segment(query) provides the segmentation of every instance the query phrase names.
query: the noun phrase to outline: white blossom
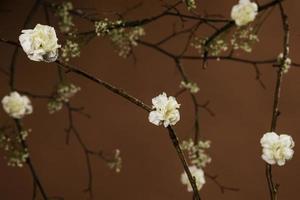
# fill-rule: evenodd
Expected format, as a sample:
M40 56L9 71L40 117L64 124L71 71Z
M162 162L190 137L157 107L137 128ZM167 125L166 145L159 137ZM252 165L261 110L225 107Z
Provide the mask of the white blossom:
M237 26L242 26L254 21L255 18L257 14L258 8L257 4L248 0L239 0L239 3L236 5L234 5L231 11L231 17L235 22Z
M37 24L34 29L32 29L22 30L22 34L19 36L19 40L22 47L26 54L27 54L28 58L34 61L38 61L53 62L57 59L58 55L58 48L62 47L56 42L58 41L55 30L53 27L45 25Z
M180 114L178 110L180 106L177 102L175 98L171 96L167 97L166 93L163 93L158 96L152 99L153 108L154 110L149 113L149 121L157 126L163 124L165 128L166 127L170 125L175 125L180 119Z
M2 100L2 104L3 108L8 115L14 118L19 119L25 116L26 115L31 114L33 110L30 100L27 96L23 96L21 95L17 92L11 92L9 96L5 96Z
M261 138L260 142L262 146L263 150L262 151L262 159L267 162L267 163L272 165L276 164L280 166L282 166L285 164L286 160L290 160L293 156L294 152L292 148L295 146L294 142L291 136L284 134L279 135L274 132L268 132Z
M197 166L190 166L189 169L192 175L195 179L196 185L198 190L200 190L202 188L206 181L205 182L205 178L204 171L200 168L195 167ZM187 185L187 188L188 192L192 192L193 190L192 186L191 185L187 175L186 172L183 172L181 176L181 180L182 184Z

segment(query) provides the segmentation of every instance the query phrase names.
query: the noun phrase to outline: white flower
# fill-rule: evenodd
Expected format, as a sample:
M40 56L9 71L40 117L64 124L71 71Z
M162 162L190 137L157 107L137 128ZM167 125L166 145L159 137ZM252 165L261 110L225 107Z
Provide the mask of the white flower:
M275 164L279 164L277 165L282 166L285 164L286 160L290 160L293 156L294 152L292 148L295 146L294 142L291 136L285 134L279 135L278 135L274 132L268 132L261 138L260 142L262 146L263 150L262 155L262 159L267 162L267 163L272 165Z
M170 125L175 125L180 119L180 115L178 109L181 106L177 102L175 98L171 96L169 97L164 93L163 93L158 96L152 99L153 108L154 110L149 113L149 121L157 126L162 124L163 122L164 127L166 127Z
M2 100L2 102L3 108L8 115L14 118L19 119L25 116L26 115L31 114L33 110L31 103L28 97L26 96L22 96L17 92L11 92L9 96L5 96Z
M19 36L19 40L22 47L25 52L29 58L30 59L34 61L38 61L53 62L57 59L58 55L58 50L61 46L57 43L58 40L54 28L46 25L37 24L34 29L22 30L22 34Z
M193 177L195 177L195 180L197 188L199 191L202 188L206 181L205 182L205 178L203 170L200 168L195 167L197 166L190 166L189 169ZM187 185L187 188L188 192L192 192L193 190L187 175L184 171L181 176L181 182L185 185Z
M235 22L237 26L242 26L254 21L255 18L257 14L258 8L257 4L248 0L239 0L239 4L233 6L232 10L231 11L231 17Z

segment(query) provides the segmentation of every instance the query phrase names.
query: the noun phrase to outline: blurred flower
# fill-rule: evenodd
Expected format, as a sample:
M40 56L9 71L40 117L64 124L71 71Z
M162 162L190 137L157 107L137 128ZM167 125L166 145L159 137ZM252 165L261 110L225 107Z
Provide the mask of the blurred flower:
M34 61L38 61L53 62L57 59L58 55L58 50L61 46L57 43L58 40L54 28L46 25L37 24L34 29L22 30L22 34L19 36L19 40L22 47L26 54L27 54L28 58Z
M197 8L195 0L183 0L186 5L186 7L187 7L189 11L193 10Z
M190 166L189 169L192 175L195 179L196 185L198 190L200 190L202 188L206 181L205 180L204 171L200 168L195 167L197 166ZM188 192L192 192L193 190L192 186L191 185L187 175L186 172L183 172L181 176L181 180L182 184L187 185L187 188Z
M243 26L253 21L254 21L255 18L257 14L258 8L257 4L248 0L239 0L239 4L233 6L233 7L231 11L231 17L235 22L237 26Z
M291 62L292 63L291 59L287 57L284 61L283 54L284 53L280 53L278 56L277 61L279 65L281 65L283 73L287 73L291 66Z
M274 132L268 132L261 138L260 142L262 146L263 150L262 155L262 159L267 162L267 163L272 165L275 164L279 164L277 165L282 166L285 164L286 160L290 160L293 156L294 152L292 148L295 146L294 142L291 136L285 134L279 135L278 135Z
M14 118L19 119L25 116L26 115L31 114L33 110L31 103L28 97L26 96L22 96L17 92L11 92L9 96L5 96L2 100L2 102L3 108L8 115Z
M206 165L212 161L211 157L205 152L206 150L206 149L210 148L210 143L212 143L208 140L204 141L199 140L196 144L193 139L190 138L189 140L183 140L180 145L182 149L182 150L187 152L190 163L200 168L204 168Z
M163 122L164 127L166 127L170 125L175 125L180 119L180 114L178 110L180 106L177 102L175 98L171 96L167 97L166 93L163 93L158 96L152 99L153 108L154 110L149 113L149 121L157 126L162 124Z
M187 89L192 93L197 93L200 89L197 84L198 83L188 82L182 81L180 85L180 88L184 88Z
M58 7L56 10L55 15L59 17L59 22L58 22L61 32L66 33L70 32L74 26L72 15L71 16L70 12L73 8L73 6L72 2L62 2Z
M118 149L116 149L115 152L113 159L107 163L110 169L114 169L118 174L121 170L122 166L122 159L120 155L120 150Z

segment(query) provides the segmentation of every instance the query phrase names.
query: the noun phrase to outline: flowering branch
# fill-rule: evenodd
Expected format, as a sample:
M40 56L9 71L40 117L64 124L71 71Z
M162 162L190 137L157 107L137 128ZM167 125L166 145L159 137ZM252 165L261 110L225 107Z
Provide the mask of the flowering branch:
M280 115L279 108L279 104L280 94L283 77L285 65L285 61L288 57L289 51L289 29L288 18L284 11L284 9L281 3L282 2L279 2L279 6L282 22L282 27L284 32L283 39L283 57L282 62L281 62L277 72L277 77L274 95L272 117L270 131L272 132L276 130L276 127L278 119L279 113ZM271 165L267 163L266 166L266 176L268 184L270 195L270 199L272 200L276 200L277 198L278 189L279 185L277 184L275 185L273 180L272 173L272 167Z

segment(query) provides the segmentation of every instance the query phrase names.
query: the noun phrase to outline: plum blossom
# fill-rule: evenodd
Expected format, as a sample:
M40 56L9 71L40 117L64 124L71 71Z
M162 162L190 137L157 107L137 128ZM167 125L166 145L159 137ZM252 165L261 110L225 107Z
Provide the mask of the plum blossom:
M205 182L205 177L204 172L201 168L197 168L197 167L193 165L194 166L190 166L189 169L193 177L195 177L195 180L198 191L199 190L202 188L206 181ZM193 190L187 175L184 171L181 175L181 180L182 184L187 185L187 188L188 192L192 192Z
M238 4L233 6L231 12L231 18L236 22L234 23L238 26L243 26L253 21L254 21L258 11L258 7L257 4L248 0L239 0L239 2Z
M2 99L2 105L4 110L7 114L13 118L17 119L21 119L22 118L26 115L31 114L33 110L30 100L27 96L23 96L21 95L17 92L11 92L10 95L6 96Z
M53 27L45 25L37 24L34 29L32 29L22 30L22 34L19 36L19 40L22 47L24 51L27 55L30 60L37 61L54 62L58 57L58 48L62 47L56 42L58 41L55 30Z
M180 106L177 102L175 98L171 96L167 97L166 93L163 93L152 99L153 109L154 110L149 113L149 121L157 126L163 124L165 128L166 127L170 125L175 125L180 119L180 114L178 110Z
M281 166L285 165L286 160L288 160L292 159L295 150L291 149L295 146L295 144L291 136L284 134L279 135L274 132L266 132L268 133L264 134L260 141L261 144L263 149L262 152L262 159L267 162L267 163L272 165L276 164L280 166Z

